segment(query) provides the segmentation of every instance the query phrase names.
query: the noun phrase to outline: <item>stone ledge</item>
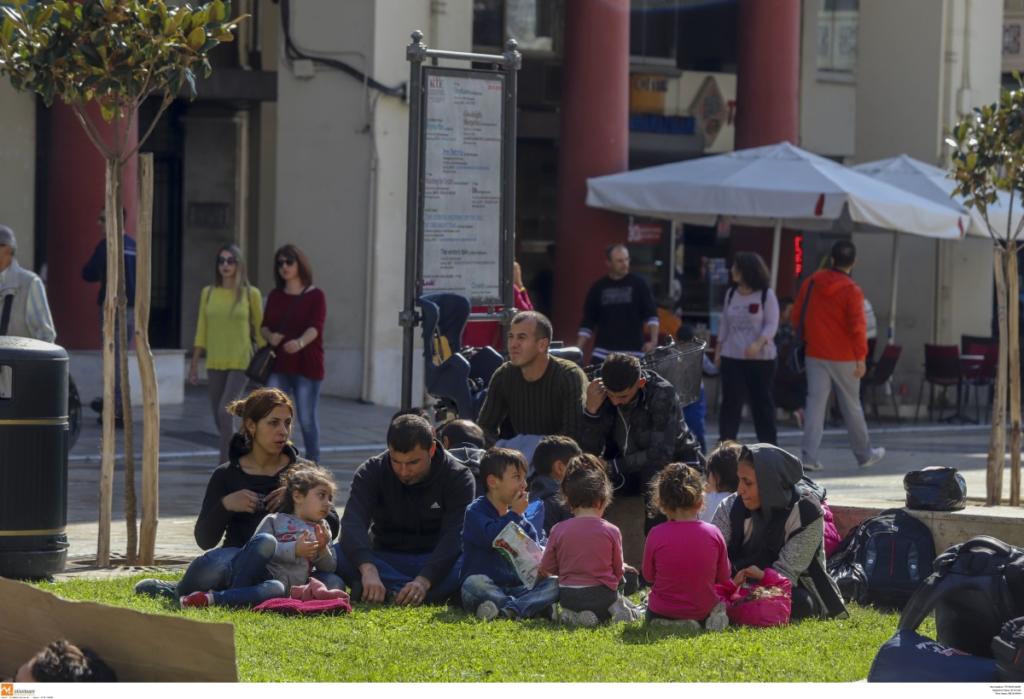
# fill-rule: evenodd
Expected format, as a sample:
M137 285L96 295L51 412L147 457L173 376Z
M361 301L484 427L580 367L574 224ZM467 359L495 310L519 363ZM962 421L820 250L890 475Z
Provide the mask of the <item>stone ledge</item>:
M184 390L186 375L185 350L173 349L159 349L153 351L159 394L160 405L177 405L184 403ZM88 406L91 400L102 395L103 390L102 373L102 353L98 350L74 350L69 352L71 374L76 384L83 405ZM132 405L142 405L141 384L135 352L130 350L128 361Z

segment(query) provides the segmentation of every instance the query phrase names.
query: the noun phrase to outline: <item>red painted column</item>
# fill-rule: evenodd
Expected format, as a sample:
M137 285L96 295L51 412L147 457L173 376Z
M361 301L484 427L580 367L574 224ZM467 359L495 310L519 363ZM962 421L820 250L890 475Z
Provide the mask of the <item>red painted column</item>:
M741 149L770 144L785 140L799 144L799 93L801 0L739 0L737 100L735 148Z
M586 178L624 171L628 168L629 54L629 0L567 0L565 4L565 35L558 184L558 225L555 272L553 321L558 338L574 343L582 312L583 302L589 286L605 272L604 251L607 245L626 241L626 221L624 216L586 207Z
M46 199L47 293L57 332L57 343L69 349L99 349L101 345L97 301L99 283L85 283L80 272L105 232L96 222L104 207L105 187L105 166L103 158L86 134L71 108L58 102L49 111L49 143L47 157L47 178L44 195ZM122 201L127 209L127 229L131 231L137 208L137 158L133 158L122 170ZM103 136L110 139L113 127L104 123L95 109L90 111ZM137 142L137 133L132 136L132 143Z

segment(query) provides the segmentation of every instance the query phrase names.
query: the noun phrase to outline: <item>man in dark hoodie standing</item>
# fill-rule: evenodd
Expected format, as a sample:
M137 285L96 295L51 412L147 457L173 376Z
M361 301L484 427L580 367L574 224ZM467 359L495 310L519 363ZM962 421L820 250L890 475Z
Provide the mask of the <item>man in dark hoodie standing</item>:
M872 448L859 396L860 381L866 370L867 340L863 293L850 275L856 260L856 249L851 241L841 240L834 244L831 251L832 267L817 272L805 281L796 299L791 313L805 342L807 393L801 460L806 471L822 470L818 455L830 391L834 388L848 433L851 447L860 467L866 468L879 462L885 455L885 448Z
M475 496L474 478L469 469L459 463L435 440L429 421L414 415L400 415L392 421L387 434L388 451L364 462L355 472L342 521L342 537L336 548L338 572L352 591L352 597L367 602L392 602L399 605L418 605L424 603L441 603L458 590L463 523L465 510Z

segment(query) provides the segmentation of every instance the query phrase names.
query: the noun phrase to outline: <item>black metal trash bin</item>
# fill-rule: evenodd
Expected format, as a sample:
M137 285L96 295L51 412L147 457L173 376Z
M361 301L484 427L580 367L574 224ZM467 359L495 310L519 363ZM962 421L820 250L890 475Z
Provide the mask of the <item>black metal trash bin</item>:
M40 578L64 571L68 546L66 534L67 513L68 415L68 356L65 350L57 345L20 337L0 336L0 576L12 578Z

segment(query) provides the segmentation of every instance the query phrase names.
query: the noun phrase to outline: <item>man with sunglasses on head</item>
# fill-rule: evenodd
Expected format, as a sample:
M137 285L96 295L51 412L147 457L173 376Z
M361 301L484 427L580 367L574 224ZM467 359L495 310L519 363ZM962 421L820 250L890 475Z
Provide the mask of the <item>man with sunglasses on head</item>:
M101 237L88 261L82 269L83 281L100 284L97 299L99 325L101 337L103 330L103 307L106 294L107 280L106 213L102 209L98 215L97 224ZM125 286L127 303L126 324L129 347L135 330L134 315L136 276L136 241L127 231L127 211L122 209L122 216L125 223L123 239L124 247ZM115 424L120 428L123 423L123 413L121 403L120 372L115 370ZM102 412L102 398L92 400L91 407L97 412ZM118 343L115 342L115 366L119 366L119 358ZM120 331L115 319L115 338Z
M630 493L640 491L649 505L649 481L669 463L676 461L692 462L699 465L702 457L684 421L678 396L672 384L654 372L642 370L639 360L634 356L623 353L612 353L603 361L600 378L592 380L587 389L580 445L583 451L604 456L608 464L610 477L615 488ZM645 533L659 521L645 511Z

